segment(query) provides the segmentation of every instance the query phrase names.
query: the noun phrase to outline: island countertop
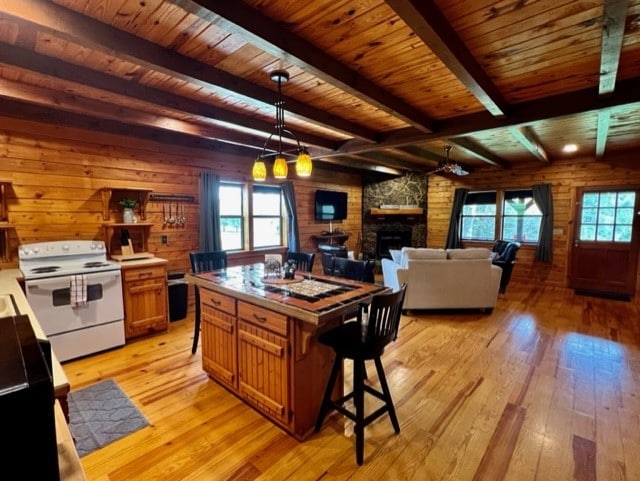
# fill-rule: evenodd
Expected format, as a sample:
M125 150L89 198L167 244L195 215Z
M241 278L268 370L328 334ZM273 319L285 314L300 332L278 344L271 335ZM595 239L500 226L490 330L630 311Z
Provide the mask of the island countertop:
M352 312L360 302L369 302L372 296L388 289L383 286L336 277L305 273L297 274L293 280L288 280L264 276L264 264L258 263L253 265L237 266L210 272L186 275L186 279L196 285L209 289L252 303L315 325L321 325L327 320Z

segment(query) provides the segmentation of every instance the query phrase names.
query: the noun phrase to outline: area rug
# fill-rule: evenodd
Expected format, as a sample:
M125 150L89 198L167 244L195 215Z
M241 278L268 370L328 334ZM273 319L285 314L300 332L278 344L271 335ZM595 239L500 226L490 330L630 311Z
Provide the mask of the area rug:
M114 380L109 379L69 393L68 397L70 429L74 439L79 456L84 456L112 442L138 430L150 424Z

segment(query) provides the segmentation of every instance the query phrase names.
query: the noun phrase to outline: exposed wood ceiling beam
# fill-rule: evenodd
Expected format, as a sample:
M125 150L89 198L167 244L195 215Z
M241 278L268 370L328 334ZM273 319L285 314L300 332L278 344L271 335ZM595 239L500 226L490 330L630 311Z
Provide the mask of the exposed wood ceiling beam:
M399 147L395 150L400 150L411 154L420 158L437 164L444 160L445 156L444 155L440 155L429 150L420 147L414 146L402 146L404 147Z
M84 115L86 112L90 112L101 119L119 121L126 124L143 126L194 136L217 140L254 149L254 152L262 148L264 144L264 138L249 134L213 126L199 125L195 123L169 117L165 117L115 104L80 97L74 94L62 91L54 93L49 89L12 81L0 78L0 91L3 98L44 106L54 105L56 110L75 113Z
M605 0L601 41L601 52L600 71L599 94L604 95L609 94L614 91L624 34L628 5L630 0Z
M22 48L4 44L0 50L0 62L44 75L72 82L86 85L92 88L111 92L121 96L131 98L176 111L201 117L208 122L214 123L238 130L234 125L253 131L261 132L268 135L274 131L274 124L202 103L161 90L101 73L90 69L42 55ZM305 144L331 149L335 148L336 142L330 139L301 132L295 132L296 137Z
M598 112L597 121L596 141L595 152L596 159L601 160L603 159L605 151L608 135L611 119L611 110L603 110Z
M417 155L403 148L384 149L383 152L389 152L393 156L397 158L403 159L410 163L418 165L427 166L425 165L431 166L434 162L432 159Z
M482 112L450 118L437 123L435 132L429 134L419 133L412 129L404 129L390 134L374 145L354 140L343 143L334 153L327 155L340 155L361 153L375 150L425 143L433 140L452 139L456 137L470 135L495 129L521 125L543 120L625 106L640 103L640 91L637 87L640 78L630 78L617 83L616 90L609 96L599 97L596 89L590 88L512 105L508 119L494 117L486 112Z
M539 160L545 162L549 162L550 160L549 156L534 131L528 126L521 126L517 127L513 126L508 128L513 137L517 140L532 154Z
M208 139L198 135L189 135L179 132L174 132L152 127L126 124L119 120L97 119L93 116L64 111L38 105L32 105L17 101L0 98L0 111L3 117L7 117L47 123L56 126L76 127L81 129L98 130L103 133L107 133L126 136L189 148L205 149L214 153L222 153L243 156L253 160L256 154L255 150L215 140Z
M170 0L175 4L200 18L222 26L224 30L239 34L252 44L278 58L293 59L300 68L354 96L404 121L418 129L427 132L432 131L433 120L422 112L338 61L326 52L282 26L243 2L237 1L202 0Z
M444 64L465 86L493 116L503 116L507 114L508 103L495 85L459 37L435 3L431 0L386 0L386 2Z
M357 155L357 157L383 166L387 166L408 171L424 169L424 165L422 165L406 161L390 155L388 155L378 151L378 152L365 153Z
M105 54L130 60L151 70L159 71L188 82L200 85L207 89L225 90L229 93L242 96L250 103L260 102L272 106L278 99L277 92L250 82L165 48L52 3L46 0L0 0L0 20L27 26L76 43L88 45L92 48ZM351 136L373 142L379 138L374 131L283 95L285 102L286 110L316 124L343 132Z
M494 167L508 168L508 163L496 155L472 140L464 137L459 137L450 139L451 143L465 151L471 155Z
M334 157L322 160L326 163L338 165L343 168L351 168L359 170L364 170L399 176L404 175L406 171L397 169L371 162L370 160L357 156L342 156L338 157Z

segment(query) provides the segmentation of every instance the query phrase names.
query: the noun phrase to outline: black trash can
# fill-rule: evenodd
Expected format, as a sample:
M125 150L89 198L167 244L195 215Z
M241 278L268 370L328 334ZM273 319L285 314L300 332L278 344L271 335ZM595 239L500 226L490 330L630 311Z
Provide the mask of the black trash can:
M188 285L184 278L185 273L181 272L174 272L172 273L168 273L168 286L169 308L169 317L170 321L180 320L185 318L187 313Z

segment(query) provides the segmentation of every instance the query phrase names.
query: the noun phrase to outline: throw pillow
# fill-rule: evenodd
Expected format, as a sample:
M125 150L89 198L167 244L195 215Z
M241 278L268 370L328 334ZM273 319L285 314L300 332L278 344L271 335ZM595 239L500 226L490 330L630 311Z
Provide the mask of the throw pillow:
M401 249L402 255L402 260L401 265L407 267L407 260L420 260L447 259L447 253L444 249L426 248L411 248L405 247Z
M454 249L447 250L447 257L450 259L463 259L467 260L472 259L489 259L491 252L488 248L476 247L478 248Z

